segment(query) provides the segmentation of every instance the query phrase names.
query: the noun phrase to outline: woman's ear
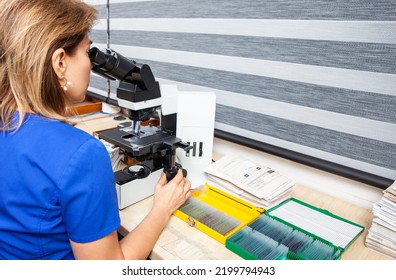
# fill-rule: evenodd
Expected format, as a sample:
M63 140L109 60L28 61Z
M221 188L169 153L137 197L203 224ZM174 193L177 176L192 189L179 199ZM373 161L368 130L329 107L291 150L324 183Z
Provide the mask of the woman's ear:
M66 62L65 57L66 59L66 53L64 49L60 48L56 50L55 51L52 56L52 66L56 75L58 76L59 81L61 81L65 79L66 66Z

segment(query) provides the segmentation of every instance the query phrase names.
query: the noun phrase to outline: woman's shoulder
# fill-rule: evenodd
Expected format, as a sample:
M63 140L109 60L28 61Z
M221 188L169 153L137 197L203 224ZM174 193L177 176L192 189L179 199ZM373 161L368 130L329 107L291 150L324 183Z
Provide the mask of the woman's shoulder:
M37 141L41 141L45 144L51 146L55 146L59 145L59 149L61 150L77 148L87 142L93 142L91 143L102 144L98 139L84 131L69 124L65 123L55 120L48 119L35 115L29 115L23 127L26 134L29 134L29 138L33 138Z

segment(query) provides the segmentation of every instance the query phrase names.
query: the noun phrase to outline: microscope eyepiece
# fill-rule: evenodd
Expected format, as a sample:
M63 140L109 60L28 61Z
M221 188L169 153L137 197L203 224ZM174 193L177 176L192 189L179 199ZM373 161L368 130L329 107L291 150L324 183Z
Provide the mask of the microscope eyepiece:
M94 65L105 68L111 67L110 69L106 69L110 71L114 65L115 64L114 59L110 62L109 59L113 58L103 52L101 52L98 48L94 47L90 49L88 54L91 61Z
M136 84L139 88L143 90L152 89L155 85L155 79L150 67L148 65L144 64L139 67L136 62L125 57L116 52L109 48L104 49L104 51L100 51L97 47L92 47L89 51L89 57L93 66L92 71L108 79L124 81L132 84Z

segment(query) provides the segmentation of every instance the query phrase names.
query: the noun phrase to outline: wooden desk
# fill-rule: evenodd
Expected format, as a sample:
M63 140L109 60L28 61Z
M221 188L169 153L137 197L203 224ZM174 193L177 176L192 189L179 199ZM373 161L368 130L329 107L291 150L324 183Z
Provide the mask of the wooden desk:
M204 259L208 260L212 259L229 260L242 258L225 248L225 246L176 217L172 216L168 224L162 233L150 256L151 259L182 259L187 260ZM364 244L365 239L373 217L372 212L368 209L357 206L353 204L304 186L298 183L293 189L292 196L320 208L322 208L365 227L364 231L346 250L342 255L341 259L357 260L361 259L372 260L390 260L391 258L367 248ZM141 221L150 210L152 203L152 197L149 197L121 211L120 210L121 224L119 231L122 235L126 235L130 231ZM95 130L96 131L114 127L121 121L115 121L112 117L100 114L86 119L82 118L76 126L92 134Z
M164 230L159 239L150 257L153 259L185 259L189 260L200 259L239 259L241 258L227 249L222 244L196 229L191 227L176 217L172 217L169 223ZM383 255L365 247L364 242L368 229L371 225L372 217L371 211L303 186L297 184L293 189L292 196L313 205L327 210L335 214L364 226L365 228L364 232L346 249L341 258L347 260L390 260L390 257ZM134 228L144 217L146 213L150 210L152 199L151 197L127 208L120 212L122 224L119 232L124 235Z

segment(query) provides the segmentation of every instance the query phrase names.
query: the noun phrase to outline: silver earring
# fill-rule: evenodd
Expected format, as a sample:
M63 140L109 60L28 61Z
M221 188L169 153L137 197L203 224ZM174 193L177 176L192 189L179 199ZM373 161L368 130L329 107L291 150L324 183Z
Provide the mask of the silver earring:
M64 86L63 85L63 90L66 91L68 90L68 86L72 85L71 84L71 82L67 81L67 80L65 77L66 82Z

